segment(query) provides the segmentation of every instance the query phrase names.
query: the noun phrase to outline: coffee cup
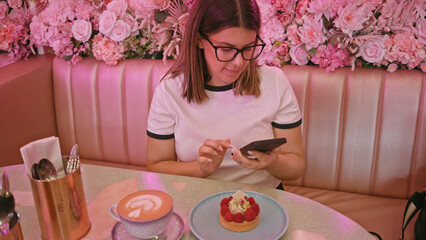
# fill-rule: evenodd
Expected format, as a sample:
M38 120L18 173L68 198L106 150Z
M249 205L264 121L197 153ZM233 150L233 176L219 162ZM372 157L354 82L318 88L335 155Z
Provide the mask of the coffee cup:
M138 238L147 239L161 235L166 229L173 213L173 200L170 195L164 192L156 190L142 190L130 194L121 199L118 204L112 204L109 210L113 218L122 223L125 228L129 233Z

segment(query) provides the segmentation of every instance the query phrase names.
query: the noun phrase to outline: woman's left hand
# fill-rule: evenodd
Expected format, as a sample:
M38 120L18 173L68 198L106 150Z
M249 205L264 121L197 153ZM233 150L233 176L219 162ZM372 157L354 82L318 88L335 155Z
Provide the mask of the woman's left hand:
M249 151L249 154L254 157L251 159L243 155L240 150L234 146L232 148L233 155L232 153L231 158L238 164L248 169L260 170L266 168L273 163L278 160L279 154L278 156L278 151L279 147L267 153L264 153L256 151Z

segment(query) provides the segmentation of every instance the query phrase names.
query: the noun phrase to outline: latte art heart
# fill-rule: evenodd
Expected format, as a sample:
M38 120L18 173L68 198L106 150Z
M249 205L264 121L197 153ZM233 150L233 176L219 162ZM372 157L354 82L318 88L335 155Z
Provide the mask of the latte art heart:
M143 221L156 219L161 217L172 211L173 207L173 201L170 195L160 191L154 190L142 190L128 195L121 200L120 201L117 209L119 214L127 219L132 220Z
M152 195L142 195L129 200L130 201L126 203L126 208L130 210L128 216L132 218L139 218L143 212L153 212L158 211L158 210L162 205L162 201L159 197Z

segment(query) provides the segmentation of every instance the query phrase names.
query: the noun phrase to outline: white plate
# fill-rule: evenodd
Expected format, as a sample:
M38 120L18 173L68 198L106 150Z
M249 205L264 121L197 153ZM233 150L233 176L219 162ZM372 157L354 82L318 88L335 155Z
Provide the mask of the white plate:
M166 231L159 236L159 239L176 240L180 238L182 236L184 228L184 224L182 219L179 215L174 212L173 213L171 219L167 227ZM124 226L121 222L117 222L114 226L111 232L112 239L115 240L142 240L140 239L135 237L129 233L127 231Z
M219 221L220 203L223 198L233 195L237 191L229 191L217 193L207 197L202 200L196 205L192 209L188 218L189 226L192 232L197 238L209 240L211 239L232 240L244 240L275 239L279 239L286 231L288 227L288 215L286 211L277 201L266 195L260 193L249 191L242 191L249 197L253 197L260 207L259 220L259 225L255 228L246 232L236 232L230 231L222 227Z

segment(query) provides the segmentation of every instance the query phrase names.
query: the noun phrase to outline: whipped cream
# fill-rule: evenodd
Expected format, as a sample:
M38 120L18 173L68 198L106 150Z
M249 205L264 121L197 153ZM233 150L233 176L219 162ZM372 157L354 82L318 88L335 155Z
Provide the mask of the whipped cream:
M249 202L245 197L246 196L243 192L239 191L238 191L231 197L233 197L231 201L228 204L228 208L231 213L235 215L236 213L240 213L244 214L247 209L251 206Z

